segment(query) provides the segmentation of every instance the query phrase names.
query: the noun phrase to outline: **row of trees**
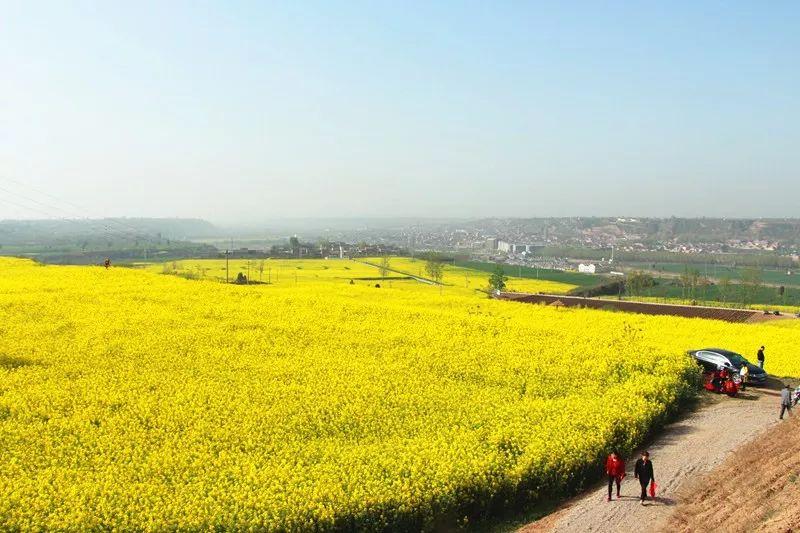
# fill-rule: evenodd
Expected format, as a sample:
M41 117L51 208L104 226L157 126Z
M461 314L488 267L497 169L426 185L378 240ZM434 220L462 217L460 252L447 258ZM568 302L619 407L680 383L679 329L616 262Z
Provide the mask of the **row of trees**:
M443 277L445 267L445 263L442 257L434 252L430 252L422 256L425 262L424 269L427 277L437 283L441 284ZM497 265L494 272L489 276L487 289L490 293L504 290L508 279L501 265Z
M681 275L675 280L675 284L681 288L681 296L683 300L711 299L725 304L730 303L737 303L746 307L757 302L764 286L761 269L751 268L743 270L740 279L735 283L728 274L723 276L715 283L707 277L702 275L699 270L687 267ZM624 281L624 292L631 296L640 296L653 293L653 288L657 286L659 282L646 272L634 271L627 274ZM785 286L779 286L776 291L777 298L783 298L785 294ZM666 296L667 286L663 292ZM668 283L662 280L660 283Z
M723 275L716 284L716 289L719 299L723 304L732 301L738 295L738 301L746 306L754 302L763 284L761 269L749 268L742 271L739 283L734 283L728 274ZM715 285L706 277L701 275L698 269L691 269L687 267L677 280L682 289L682 297L695 299L699 296L699 292L710 286ZM783 296L785 288L781 286L778 291L779 296Z
M419 257L424 263L424 273L427 278L439 284L442 282L445 266L445 262L443 256L435 252L426 252ZM382 255L378 266L380 277L387 277L392 271L390 256Z

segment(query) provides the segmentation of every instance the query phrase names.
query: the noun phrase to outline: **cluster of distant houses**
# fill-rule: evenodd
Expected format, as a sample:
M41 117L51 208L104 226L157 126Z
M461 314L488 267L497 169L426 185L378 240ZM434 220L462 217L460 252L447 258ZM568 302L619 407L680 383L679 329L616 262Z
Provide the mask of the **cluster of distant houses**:
M487 248L491 251L495 251L508 254L517 254L521 255L526 254L533 254L546 246L546 243L535 243L527 244L515 243L495 238L489 238L487 241Z

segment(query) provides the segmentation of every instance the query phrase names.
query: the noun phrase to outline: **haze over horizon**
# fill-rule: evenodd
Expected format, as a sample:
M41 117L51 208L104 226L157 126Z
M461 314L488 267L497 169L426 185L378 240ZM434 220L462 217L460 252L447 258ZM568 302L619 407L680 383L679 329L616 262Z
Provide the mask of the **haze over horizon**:
M74 216L197 217L219 224L249 224L277 218L630 216L797 217L800 188L800 68L800 3L756 2L580 5L446 3L318 3L260 5L243 2L107 4L3 1L0 50L0 219Z

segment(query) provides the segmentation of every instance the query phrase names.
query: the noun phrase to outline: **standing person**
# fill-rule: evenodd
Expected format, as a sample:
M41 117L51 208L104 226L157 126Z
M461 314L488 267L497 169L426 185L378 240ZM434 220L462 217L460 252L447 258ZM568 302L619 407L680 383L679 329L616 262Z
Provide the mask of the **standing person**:
M757 353L757 357L759 364L760 368L764 368L765 357L764 353L765 347L761 346Z
M782 420L785 412L791 413L792 402L790 386L787 382L781 392L781 404L780 419Z
M620 488L621 482L625 475L625 463L616 451L613 451L608 457L605 464L606 474L608 477L608 496L607 501L611 501L612 497L612 486L616 481L616 493L618 500L620 497Z
M647 488L650 483L654 481L654 476L652 463L649 459L649 452L644 451L641 456L637 461L635 465L634 474L635 478L639 480L641 488L641 505L645 505L645 501L647 498Z
M739 373L741 378L741 390L745 390L746 389L746 385L749 379L749 369L747 365L748 364L743 364L741 368Z

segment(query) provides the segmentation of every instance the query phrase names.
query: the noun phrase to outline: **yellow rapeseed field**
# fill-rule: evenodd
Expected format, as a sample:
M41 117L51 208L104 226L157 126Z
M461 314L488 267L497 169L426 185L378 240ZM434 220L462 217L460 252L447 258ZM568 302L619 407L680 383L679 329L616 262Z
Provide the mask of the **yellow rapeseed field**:
M314 529L424 529L464 523L490 507L576 488L611 446L629 450L692 390L697 368L682 352L709 343L749 352L766 343L768 370L798 376L800 369L795 353L800 329L549 308L479 298L465 292L440 292L419 284L397 288L308 281L304 284L236 286L121 268L39 266L24 260L0 260L0 530L75 530L260 529L296 531Z
M278 285L323 281L347 283L351 280L358 281L369 281L381 276L378 268L352 260L351 259L250 259L231 259L227 265L229 278L233 281L240 272L253 281ZM157 273L176 274L201 279L209 279L226 280L226 261L222 259L187 259L157 263L152 263L141 265L146 270ZM395 277L403 277L399 274L390 274Z
M227 266L229 279L233 281L240 272L250 280L277 285L283 285L313 282L348 283L352 280L356 284L381 284L380 258L350 259L331 258L327 259L232 259ZM191 259L138 265L151 272L179 275L196 279L207 279L226 280L226 261L218 259ZM449 286L473 291L486 289L490 273L445 264L442 282ZM409 283L396 279L411 276L426 277L424 260L401 257L390 257L386 282L398 287L413 286L417 282ZM544 292L552 294L564 294L575 286L546 280L528 279L508 276L508 290L520 292Z

